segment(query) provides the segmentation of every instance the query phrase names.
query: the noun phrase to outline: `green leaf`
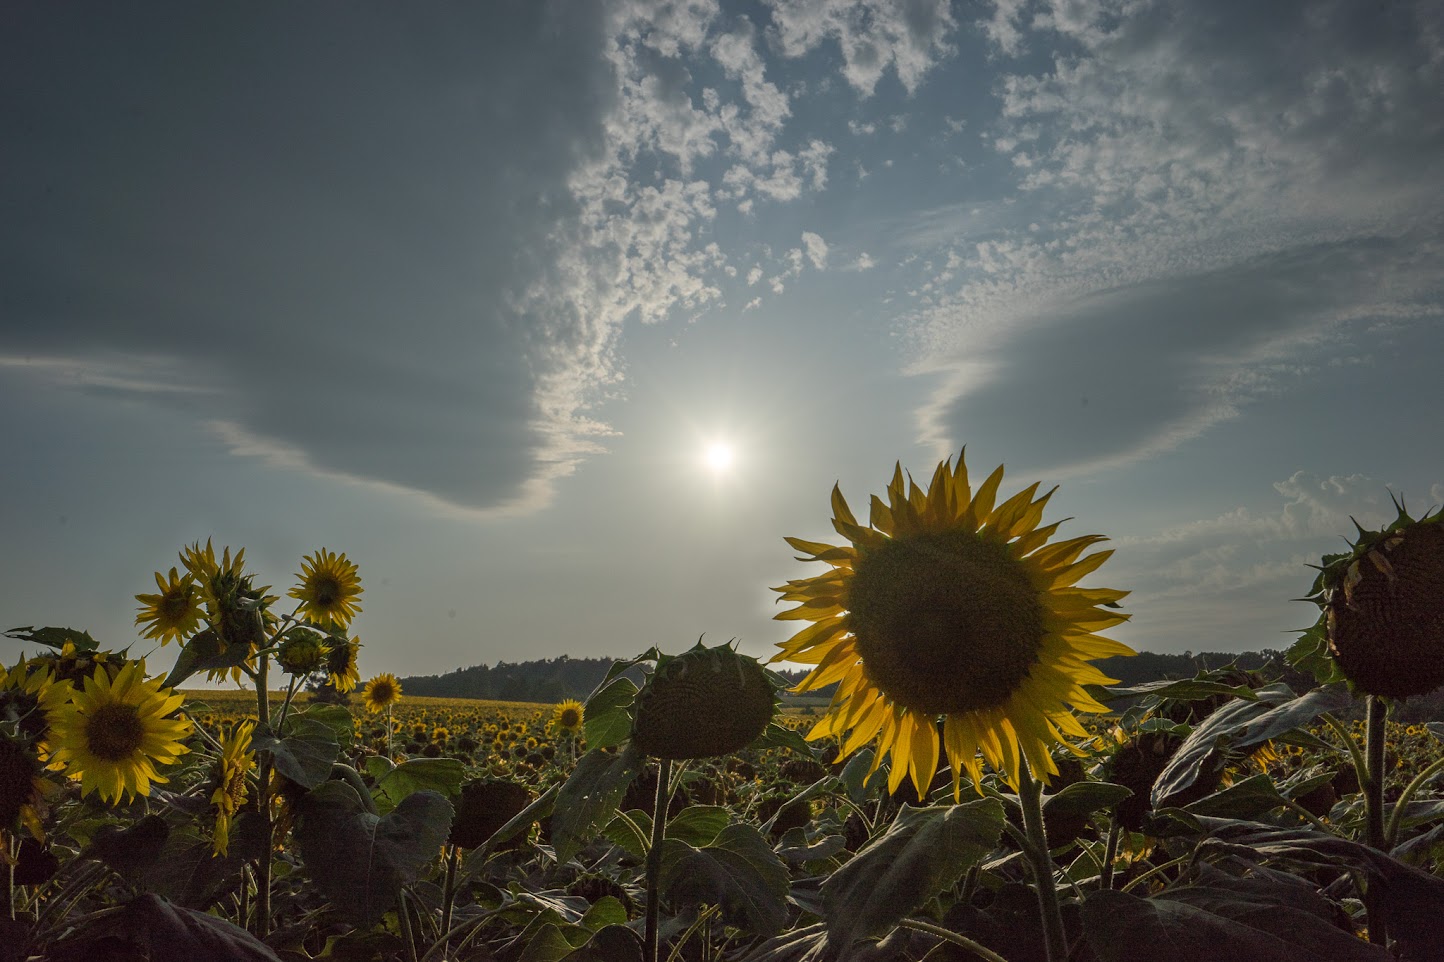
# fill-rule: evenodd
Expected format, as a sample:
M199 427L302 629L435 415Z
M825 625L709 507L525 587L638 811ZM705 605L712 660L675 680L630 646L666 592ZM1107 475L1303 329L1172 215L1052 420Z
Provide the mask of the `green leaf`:
M1058 792L1043 799L1043 810L1045 821L1050 817L1061 818L1085 818L1094 812L1113 807L1132 794L1131 790L1123 786L1104 782L1080 781L1066 786Z
M72 644L79 653L98 650L98 642L87 632L69 628L47 627L37 629L32 626L11 628L4 633L7 637L25 642L41 644L59 650L63 649L66 643Z
M465 767L460 760L452 758L419 758L406 761L386 772L378 778L373 794L379 814L383 815L392 810L408 796L418 791L431 791L451 799L457 795L465 775Z
M143 958L158 962L280 962L279 956L269 947L244 930L216 916L173 904L153 894L145 894L86 927L79 936L54 944L57 954L65 958L113 958L124 951L117 942L134 947L134 956L128 953L123 956Z
M557 924L549 922L540 926L535 932L518 958L518 962L559 962L573 953L574 947Z
M1184 807L1192 815L1239 819L1253 819L1286 804L1287 800L1281 795L1268 775L1260 773L1245 779Z
M250 830L257 827L242 814L233 825L233 836L229 855L222 857L213 855L213 843L191 826L173 827L156 815L147 816L128 829L118 829L111 825L100 827L85 855L102 861L141 891L156 893L177 904L198 908L207 908L225 888L238 880L240 868L256 839Z
M601 687L590 696L584 708L584 736L589 748L594 749L613 747L620 744L630 736L633 722L631 707L639 688L627 677L617 677Z
M1154 808L1160 807L1162 800L1192 786L1206 761L1218 750L1226 748L1245 748L1260 744L1308 723L1321 714L1347 706L1352 698L1342 686L1320 688L1298 697L1286 685L1277 683L1258 690L1258 701L1239 700L1224 705L1197 726L1179 748L1154 783L1151 802Z
M1124 687L1109 687L1101 689L1104 699L1109 701L1125 697L1148 695L1156 697L1185 701L1201 700L1219 695L1223 695L1251 700L1255 697L1254 691L1246 686L1235 686L1224 683L1194 678L1173 681L1165 680Z
M916 808L905 806L885 833L871 842L852 860L831 875L821 887L829 942L845 955L855 941L883 936L901 920L955 881L995 847L1004 827L1002 803L990 797L957 805Z
M665 898L674 903L690 904L703 903L720 905L724 920L755 935L770 936L780 931L787 921L788 871L763 837L752 825L731 824L719 834L713 844L698 848L674 838L667 839L664 844L661 886Z
M313 789L327 780L340 750L332 728L321 721L309 717L297 719L293 727L293 733L283 738L277 738L268 732L257 731L253 736L252 745L258 751L271 751L275 769L286 777L306 788Z
M344 746L349 746L354 738L355 722L350 710L345 706L320 703L307 705L302 711L292 713L291 718L298 721L303 718L316 721L330 728L337 742Z
M640 936L624 924L610 924L598 930L585 945L566 957L565 962L643 962L643 944Z
M608 925L625 925L627 921L627 913L625 907L617 898L608 895L600 898L587 910L580 922L583 927L595 933Z
M602 826L611 820L628 785L636 778L643 759L634 745L628 744L623 751L612 755L593 748L582 756L558 794L551 818L552 840L558 862L566 863L601 831Z
M305 795L297 805L298 822L294 837L309 874L337 911L358 926L372 926L394 905L402 886L415 881L427 865L435 859L448 834L454 808L444 797L432 792L418 792L406 798L384 817L370 814L349 784L329 781Z
M244 664L251 655L250 644L225 644L213 628L206 628L190 638L182 647L173 667L162 686L171 689L198 672L232 668Z
M603 832L607 839L632 856L639 858L645 857L651 830L651 818L643 810L635 809L624 813L618 811L607 824Z
M1386 962L1392 958L1382 947L1373 946L1295 904L1267 898L1259 891L1249 894L1221 888L1188 887L1147 900L1124 892L1103 890L1088 894L1082 912L1085 935L1100 962L1156 962L1163 946L1170 962L1213 962L1225 958L1246 959L1252 962Z
M816 755L803 735L798 730L774 723L769 724L762 735L748 747L756 749L773 748L789 750L811 760L816 760Z
M665 830L666 837L674 838L695 846L702 846L712 844L720 833L730 824L732 817L729 808L718 806L694 805L686 808L668 820Z

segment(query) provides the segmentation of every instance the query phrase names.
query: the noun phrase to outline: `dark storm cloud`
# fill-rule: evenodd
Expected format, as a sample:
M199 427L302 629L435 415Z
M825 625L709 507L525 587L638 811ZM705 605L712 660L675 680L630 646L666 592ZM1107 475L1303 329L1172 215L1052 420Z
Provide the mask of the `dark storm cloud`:
M575 318L538 316L524 308L526 290L545 285L555 260L551 231L575 210L566 177L600 149L610 70L603 60L598 7L517 2L405 9L379 5L7 5L0 17L0 123L6 139L0 210L0 353L11 360L0 371L43 373L58 360L112 372L101 380L222 425L231 441L293 457L315 470L409 488L461 507L490 508L524 498L527 484L549 475L556 440L537 401L538 383L586 364L595 339ZM145 383L156 371L187 390L155 392Z

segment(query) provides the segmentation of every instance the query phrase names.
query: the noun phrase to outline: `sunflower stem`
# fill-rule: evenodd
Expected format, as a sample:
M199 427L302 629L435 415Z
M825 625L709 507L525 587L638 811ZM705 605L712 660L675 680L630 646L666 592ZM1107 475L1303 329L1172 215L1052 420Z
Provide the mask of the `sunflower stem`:
M1444 769L1444 757L1436 760L1419 773L1404 789L1393 806L1385 833L1385 842L1389 849L1393 848L1397 841L1401 826L1400 822L1407 804L1421 787L1436 774Z
M1020 760L1018 794L1026 834L1029 844L1024 850L1034 876L1049 962L1067 962L1068 948L1054 876L1054 867L1048 847L1042 811L1042 783L1032 777L1026 760Z
M1386 851L1383 798L1386 732L1388 705L1384 699L1372 694L1367 698L1366 749L1367 773L1362 782L1365 799L1366 821L1366 844L1380 851ZM1388 936L1383 910L1378 897L1378 889L1371 879L1364 895L1370 942L1382 946L1388 946Z
M1111 820L1106 845L1103 865L1100 874L1100 886L1104 891L1112 888L1114 873L1114 864L1117 858L1122 828L1116 814Z
M659 879L667 813L671 796L671 759L658 759L657 786L654 804L651 845L647 853L646 868L647 886L646 918L645 925L644 962L657 962L660 902Z
M926 933L946 942L964 948L977 957L988 962L1008 962L1005 958L970 938L930 922L911 918L904 918L898 923L899 927Z
M398 921L406 948L408 962L418 962L417 946L410 917L404 888L398 895L397 909Z
M446 868L444 884L441 916L439 929L442 934L450 932L453 909L456 895L456 879L458 864L460 859L458 847L448 842L445 849L446 853ZM443 955L450 950L444 949Z
M263 939L270 933L270 891L273 845L273 830L270 783L271 779L272 752L263 750L258 752L258 805L263 843L263 853L256 863L256 890L254 934ZM263 655L259 660L256 679L257 695L258 723L269 727L268 656Z

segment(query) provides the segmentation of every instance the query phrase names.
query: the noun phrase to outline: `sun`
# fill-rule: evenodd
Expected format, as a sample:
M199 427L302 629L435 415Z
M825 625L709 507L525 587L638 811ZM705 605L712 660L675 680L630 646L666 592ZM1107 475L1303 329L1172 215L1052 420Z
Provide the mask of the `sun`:
M704 459L708 468L715 473L722 473L730 469L735 460L734 448L725 442L712 442L705 450Z

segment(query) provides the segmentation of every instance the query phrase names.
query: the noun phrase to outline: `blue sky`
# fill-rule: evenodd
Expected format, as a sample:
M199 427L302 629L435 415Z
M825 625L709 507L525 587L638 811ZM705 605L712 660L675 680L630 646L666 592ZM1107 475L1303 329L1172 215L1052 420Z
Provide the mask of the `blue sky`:
M811 1L692 3L4 5L0 18L0 422L9 457L0 481L0 623L81 626L115 647L134 642L134 597L193 540L243 548L261 580L284 590L309 550L342 550L362 567L362 672L436 673L486 661L683 649L703 634L763 656L788 635L768 587L807 573L781 538L830 538L828 492L836 481L856 507L884 486L896 460L921 477L964 445L975 473L1005 462L1011 491L1036 480L1061 484L1048 515L1071 534L1106 533L1118 552L1091 583L1133 590L1120 640L1158 652L1283 647L1310 620L1307 564L1362 524L1388 520L1391 489L1417 510L1444 501L1438 358L1444 355L1444 17L1437 3L998 0L980 3ZM716 442L732 447L730 466L710 468L704 453Z

